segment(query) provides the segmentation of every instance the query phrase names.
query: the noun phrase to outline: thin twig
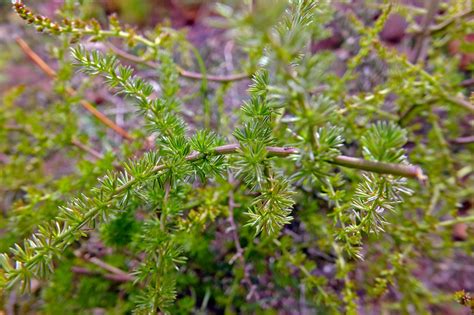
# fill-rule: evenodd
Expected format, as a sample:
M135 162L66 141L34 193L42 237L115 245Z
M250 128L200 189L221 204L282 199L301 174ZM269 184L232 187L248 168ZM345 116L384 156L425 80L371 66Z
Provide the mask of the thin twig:
M25 134L29 136L35 137L35 135L34 133L29 126L20 126L8 124L2 127L3 129L8 131L17 132Z
M423 68L417 66L412 63L407 59L402 57L398 53L395 49L391 49L385 46L379 41L374 41L373 43L377 52L380 56L384 56L385 54L389 54L395 59L409 69L415 71L423 78L433 86L437 91L439 95L438 97L443 100L459 106L464 108L473 113L474 113L474 105L469 101L462 97L449 95L448 93L438 79L433 76ZM408 112L412 110L411 107Z
M474 135L472 136L461 137L451 140L452 143L457 144L469 144L474 143Z
M86 152L95 158L95 159L100 160L104 158L104 156L100 153L86 145L82 143L78 140L74 138L71 141L72 144L82 150ZM6 126L2 127L6 130L11 131L21 132L33 137L35 137L35 135L30 129L25 126L6 125ZM114 166L118 167L118 164Z
M474 220L474 215L469 215L471 216L461 216L448 220L442 221L436 224L437 227L445 227L454 225L458 223L462 223L473 222Z
M128 140L133 140L133 137L125 130L116 124L106 116L94 107L92 104L85 100L79 100L80 104L88 111L98 119L105 125L123 137ZM52 79L56 78L57 74L38 54L37 55L21 37L14 38L24 53L46 74ZM72 96L76 94L75 90L69 87L66 90L67 93Z
M17 294L16 290L13 290L9 293L7 302L5 306L5 314L8 315L15 315L15 306L17 303Z
M71 142L74 145L84 151L88 153L96 159L98 160L102 160L104 157L103 155L92 148L84 144L78 140L76 139L72 139Z
M467 79L461 82L460 85L460 86L465 87L471 87L469 86L474 85L474 78L470 78L472 79Z
M231 234L236 248L236 254L230 259L229 263L233 264L235 260L239 260L243 273L242 283L248 287L249 292L246 297L246 300L249 301L254 295L258 299L258 295L256 292L256 285L252 283L250 276L249 269L246 263L245 259L244 250L240 242L237 225L235 221L234 212L235 207L234 190L239 186L235 182L234 178L231 172L229 170L228 175L228 179L229 183L233 186L229 191L228 200L229 216L228 218L230 226L228 230Z
M226 82L238 81L246 79L249 79L249 75L244 73L240 73L242 74L223 75L222 76L218 75L206 75L206 78L208 81L221 82L225 83ZM185 70L178 66L178 70L181 76L183 77L192 79L201 80L204 78L202 74Z
M146 60L128 52L119 48L111 43L107 43L106 45L117 55L122 58L132 62L145 65L151 68L158 68L159 64L155 62L147 60Z
M107 263L96 257L91 257L87 254L82 256L82 252L76 251L74 253L76 257L80 258L99 267L100 268L114 275L115 275L116 279L122 279L125 281L134 281L135 279L132 275L118 268Z
M116 54L124 59L137 63L145 65L151 68L157 69L160 65L157 63L152 61L148 61L135 55L129 53L111 44L106 45ZM241 74L223 75L211 75L207 74L205 77L208 81L221 82L223 83L248 79L251 77L245 73L239 73ZM204 76L200 73L190 71L186 70L179 66L177 66L177 70L182 77L192 79L199 80L203 80Z
M451 25L462 20L462 19L467 18L474 16L474 10L470 9L462 12L449 18L442 22L429 28L429 33L432 35L440 32L444 30ZM417 29L411 33L415 34L419 34L423 32L423 30L421 29Z
M123 279L128 279L128 281L133 281L134 277L133 276L118 268L108 264L96 257L89 257L91 258L86 258L87 260L88 261L97 266L117 276L119 276Z
M469 101L463 98L450 96L445 96L446 100L454 104L456 104L474 113L474 104L473 104Z
M115 274L109 273L105 274L103 274L103 277L108 280L110 280L116 282L130 282L134 280L128 275L126 277ZM102 273L91 270L84 268L76 266L72 267L72 272L73 272L80 275L95 276L102 275Z
M165 193L163 198L161 210L159 218L160 222L160 227L163 232L167 231L166 230L166 224L168 209L168 200L170 195L171 189L170 181L168 180L167 180L164 185L164 189Z
M419 59L424 59L426 52L427 47L430 37L430 33L429 28L434 19L439 7L440 0L432 0L427 2L428 7L426 15L424 17L421 32L417 36L414 48L414 53L413 57L412 62L416 64Z
M71 141L72 144L85 152L86 152L96 159L96 160L100 160L104 159L104 155L90 147L84 144L78 140L74 138ZM122 165L116 161L112 161L112 166L116 169L121 169Z
M234 197L234 186L229 190L228 199L228 203L229 215L228 219L230 227L228 230L231 234L236 248L236 254L231 258L230 263L231 265L237 259L239 259L243 267L245 267L245 262L243 254L243 249L240 243L237 226L235 222L234 215L235 202ZM234 179L232 174L229 170L228 175L229 184L234 184Z

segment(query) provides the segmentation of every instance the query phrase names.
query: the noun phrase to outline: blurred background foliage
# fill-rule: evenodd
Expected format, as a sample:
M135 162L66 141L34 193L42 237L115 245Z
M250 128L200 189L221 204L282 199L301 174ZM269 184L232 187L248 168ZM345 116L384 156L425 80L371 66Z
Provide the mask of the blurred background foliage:
M177 238L188 259L176 278L177 300L169 309L170 314L324 314L351 313L370 314L468 314L469 309L457 304L453 295L456 291L474 292L472 221L457 218L471 218L474 192L474 113L466 108L473 85L472 4L468 1L440 1L428 37L423 29L430 1L395 1L390 13L380 1L322 1L312 16L317 22L297 34L281 32L278 43L269 34L277 27L288 4L284 1L252 1L132 0L64 0L26 3L44 16L95 19L104 26L113 12L123 24L133 25L135 32L155 36L168 27L177 29L170 51L175 61L185 69L200 74L254 73L261 65L269 69L271 93L277 101L285 104L289 112L273 128L274 136L288 146L301 140L293 134L305 134L308 125L322 127L328 123L342 125L346 155L363 155L359 147L370 123L380 120L390 121L406 129L405 149L411 163L421 166L429 179L423 183L409 181L406 186L415 192L392 212L387 211L385 219L389 222L381 234L353 233L365 243L360 250L366 261L338 253L335 238L343 235L337 222L340 203L356 194L357 184L363 181L358 171L335 172L320 160L309 170L303 156L297 175L294 220L284 227L277 241L255 237L255 230L245 225L253 196L245 187L221 178L208 185L184 187L174 197L186 214L178 223ZM7 2L0 3L0 178L0 247L3 253L32 233L38 225L57 216L57 208L73 197L88 192L107 171L117 167L117 162L137 157L150 148L145 141L126 141L78 104L86 99L137 140L148 136L142 118L130 104L105 88L101 79L83 79L72 65L69 47L76 40L67 35L59 37L38 33L18 18ZM140 196L133 197L121 213L66 251L49 281L34 280L30 295L4 291L0 304L6 314L130 314L140 297L136 285L117 270L135 270L144 257L137 254L148 240ZM191 132L204 126L215 130L228 141L242 116L240 109L251 80L220 82L180 79L179 95L185 105L180 111ZM26 41L57 73L53 80L37 67L17 44L18 37ZM85 41L89 48L113 52L115 46L146 59L146 49L114 40L108 44ZM138 73L157 87L163 83L156 70L142 63L132 63ZM244 259L241 265L230 224L230 213L237 223ZM311 97L311 109L302 109L293 105L301 95ZM291 174L295 169L294 161L276 163ZM187 40L195 46L198 53L189 48ZM321 156L335 151L321 149ZM72 87L78 92L73 96L67 89ZM146 196L159 201L162 196ZM287 66L297 60L293 68Z

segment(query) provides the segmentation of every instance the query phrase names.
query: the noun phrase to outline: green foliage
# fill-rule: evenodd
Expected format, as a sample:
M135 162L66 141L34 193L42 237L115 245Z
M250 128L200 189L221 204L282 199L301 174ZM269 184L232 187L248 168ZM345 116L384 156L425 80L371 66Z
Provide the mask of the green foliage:
M291 313L356 314L360 312L428 313L452 298L452 293L427 283L417 276L416 264L430 260L433 264L450 257L466 256L473 240L454 241L451 226L471 223L474 219L467 208L461 216L456 209L473 202L472 144L452 140L464 136L472 124L473 105L464 97L457 65L446 52L446 39L462 38L473 31L472 20L456 22L459 15L468 13L463 1L444 9L441 23L428 33L431 41L424 63L414 63L382 42L379 35L392 12L400 13L414 26L421 11L404 5L366 5L379 13L369 24L356 8L342 14L328 1L293 0L289 1L247 1L218 5L221 21L239 45L238 62L249 78L247 95L236 95L242 106L234 112L227 99L242 90L234 79L207 75L206 60L180 33L162 24L144 35L121 24L115 15L109 18L107 27L94 20L84 21L79 16L91 14L89 5L74 6L75 1L67 1L61 11L61 23L37 14L17 0L12 6L18 15L38 30L51 34L57 44L49 49L59 65L53 88L44 103L37 105L39 92L28 86L16 86L4 94L0 109L0 193L5 220L1 222L0 284L5 302L11 292L21 292L37 311L47 313L92 313L99 308L110 314ZM89 96L85 91L111 91L117 101L134 107L124 117L133 131L129 142L114 137L74 105ZM345 60L327 52L314 52L314 43L330 35L327 25L331 22L354 36L342 43L348 56ZM368 88L358 89L367 71L373 73L373 60L384 64L383 78ZM461 305L472 307L470 294L460 291L455 298ZM62 173L51 158L55 153L70 162ZM344 74L337 77L332 70L343 62ZM200 73L185 70L181 64L199 69ZM98 147L105 153L92 151L87 145ZM150 66L152 75L142 76ZM199 79L194 86L189 79Z

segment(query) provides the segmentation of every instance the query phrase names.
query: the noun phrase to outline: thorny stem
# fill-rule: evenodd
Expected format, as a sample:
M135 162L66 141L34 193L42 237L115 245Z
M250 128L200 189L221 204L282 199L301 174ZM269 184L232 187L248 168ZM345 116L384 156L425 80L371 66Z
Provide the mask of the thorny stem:
M88 111L105 125L127 140L133 140L133 137L125 130L116 124L101 112L95 108L92 104L85 100L80 100L79 103ZM43 72L51 78L55 79L57 74L37 53L33 51L25 41L21 38L17 36L16 41L22 50ZM69 87L68 87L66 91L70 96L77 94L75 90Z

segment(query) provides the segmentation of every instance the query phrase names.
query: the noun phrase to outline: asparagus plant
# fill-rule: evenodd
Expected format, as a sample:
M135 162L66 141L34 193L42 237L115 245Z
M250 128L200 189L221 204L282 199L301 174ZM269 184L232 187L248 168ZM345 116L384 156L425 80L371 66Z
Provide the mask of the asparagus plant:
M430 250L423 241L455 223L472 221L472 216L442 221L446 213L437 209L441 191L449 196L445 208L465 199L470 190L453 188L458 168L451 164L447 175L431 166L422 149L427 147L444 160L452 164L454 153L448 150L440 130L435 136L433 147L429 147L417 133L412 111L440 104L452 115L472 112L472 104L456 93L460 89L443 82L437 67L434 74L386 47L377 37L393 9L404 12L404 7L381 6L381 15L368 29L357 15L351 15L346 22L361 33L360 50L347 61L347 72L340 78L328 71L332 62L330 53L312 53L310 42L324 37L333 12L331 4L325 1L279 1L270 9L265 3L248 1L242 9L220 4L218 10L230 28L237 31L242 47L248 57L240 74L225 77L208 74L198 50L187 41L181 32L162 25L144 36L133 28L121 26L116 16L110 17L106 28L94 20L66 18L59 22L35 13L20 1L14 1L13 8L19 16L40 31L62 38L69 48L72 63L82 77L101 82L134 106L145 133L125 138L146 147L127 162L110 164L97 183L84 187L84 192L58 207L55 217L40 223L26 240L12 246L8 252L0 255L2 286L7 290L30 291L35 279L50 279L45 291L54 294L63 266L69 266L74 249L99 233L105 243L121 253L121 266L94 262L130 285L124 287L126 305L114 310L143 314L191 312L199 298L203 312L212 294L215 312L254 312L264 308L285 306L268 304L261 294L264 274L270 275L269 283L284 291L299 288L310 309L355 314L362 303L358 295L361 288L374 298L382 296L391 286L399 289L405 297L397 307L408 309L413 304L419 310L421 297L430 295L405 263ZM231 133L218 124L210 107L226 87L249 77L248 94L235 114L239 119ZM394 69L387 79L371 91L358 93L351 90L351 81L357 78L358 68L369 56L380 58ZM205 119L190 122L184 115L187 100L181 89L184 80L198 80ZM111 52L99 51L91 42L115 43L118 38L131 52L111 46ZM378 261L360 284L355 268L364 266L364 259ZM220 233L231 235L231 248L212 249L211 240L219 241ZM138 74L142 66L156 70L158 87ZM188 54L196 59L200 72L187 71L182 63ZM398 97L391 110L382 106L390 92ZM334 266L334 275L318 274L319 264ZM440 128L435 115L428 108L425 117L434 128ZM458 162L466 167L469 159L461 150ZM212 92L207 81L216 81L214 101L209 96ZM427 97L408 102L410 92ZM408 153L406 148L409 141L421 147ZM61 78L55 77L66 85L65 91L71 95L71 86ZM209 283L200 274L209 274L213 280ZM206 283L207 290L196 289L200 283ZM408 293L409 284L418 290ZM400 71L406 75L405 81L400 80ZM211 264L214 270L208 271L205 264ZM330 284L332 277L341 285ZM137 66L124 65L132 60Z

